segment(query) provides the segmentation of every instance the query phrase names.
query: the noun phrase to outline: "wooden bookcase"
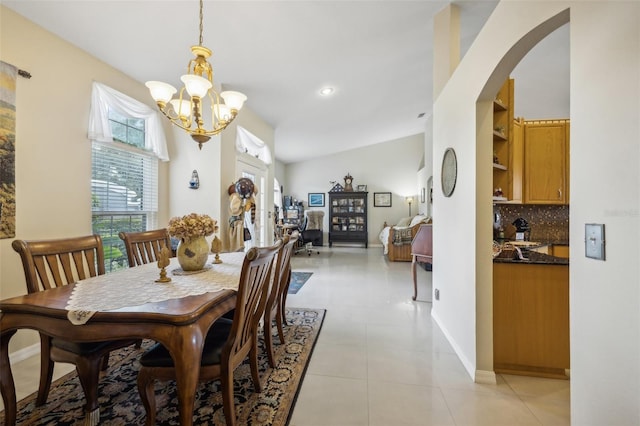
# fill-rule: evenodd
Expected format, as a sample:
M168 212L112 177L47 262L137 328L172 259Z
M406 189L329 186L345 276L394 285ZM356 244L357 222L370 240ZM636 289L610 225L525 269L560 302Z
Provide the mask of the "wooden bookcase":
M343 192L329 192L329 246L331 247L334 242L341 243L361 243L368 247L367 216L367 192L355 192L345 191Z

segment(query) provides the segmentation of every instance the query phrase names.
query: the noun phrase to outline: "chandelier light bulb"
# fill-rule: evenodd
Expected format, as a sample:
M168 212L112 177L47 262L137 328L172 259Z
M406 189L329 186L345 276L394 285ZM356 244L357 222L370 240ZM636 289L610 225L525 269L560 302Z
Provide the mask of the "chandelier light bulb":
M208 80L202 77L195 75L188 74L182 76L181 79L184 84L187 91L191 97L196 97L200 98L204 97L212 86L212 83Z
M223 91L220 95L223 99L226 105L230 110L234 110L239 111L242 107L247 98L244 94L236 91Z
M176 114L179 116L181 120L186 120L190 116L191 110L191 106L190 101L186 100L173 99L170 102Z
M149 88L152 98L157 102L161 102L165 104L170 101L172 97L177 91L177 89L169 84L163 82L157 81L148 81L144 84Z

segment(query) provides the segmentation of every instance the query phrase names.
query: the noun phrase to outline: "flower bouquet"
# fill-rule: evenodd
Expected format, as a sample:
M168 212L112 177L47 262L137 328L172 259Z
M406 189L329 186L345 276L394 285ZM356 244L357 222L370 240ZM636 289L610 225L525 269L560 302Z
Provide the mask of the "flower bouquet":
M181 217L174 217L169 220L168 231L171 236L179 239L183 242L188 242L198 237L206 237L218 231L217 221L206 214L201 214L191 213Z

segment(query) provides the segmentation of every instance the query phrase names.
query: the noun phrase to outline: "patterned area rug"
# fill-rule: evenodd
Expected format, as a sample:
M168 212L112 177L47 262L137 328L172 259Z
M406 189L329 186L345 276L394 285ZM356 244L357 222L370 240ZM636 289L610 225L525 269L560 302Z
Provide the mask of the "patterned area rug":
M302 272L292 271L291 281L288 290L288 294L296 294L302 287L310 277L314 273L310 272Z
M259 394L255 393L247 360L235 370L234 377L235 404L238 425L284 425L288 423L325 315L325 311L299 308L288 308L286 314L289 325L285 329L286 345L278 344L277 329L273 327L275 357L277 364L275 368L269 367L262 338L259 343L259 362L263 391ZM144 425L146 415L138 394L136 383L139 355L153 343L145 339L141 350L131 347L111 353L109 371L101 378L99 390L100 425ZM35 393L18 402L17 424L32 425L82 425L84 397L75 371L54 382L46 404L35 408ZM200 384L197 391L194 413L194 425L225 425L219 381ZM156 382L157 425L179 425L178 405L175 382ZM0 423L4 424L4 412L0 412Z

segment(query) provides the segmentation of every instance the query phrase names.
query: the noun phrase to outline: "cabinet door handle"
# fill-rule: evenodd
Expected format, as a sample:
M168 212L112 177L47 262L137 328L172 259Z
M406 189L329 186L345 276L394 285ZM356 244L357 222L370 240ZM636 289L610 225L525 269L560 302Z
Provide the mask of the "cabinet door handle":
M562 190L560 189L558 189L558 199L562 199Z

